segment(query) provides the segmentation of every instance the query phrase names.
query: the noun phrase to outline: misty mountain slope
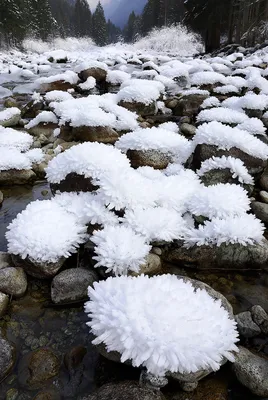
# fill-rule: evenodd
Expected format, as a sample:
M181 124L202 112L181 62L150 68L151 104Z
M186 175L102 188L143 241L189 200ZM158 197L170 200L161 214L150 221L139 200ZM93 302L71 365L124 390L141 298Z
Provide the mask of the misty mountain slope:
M105 6L105 9L106 17L111 19L112 22L116 25L122 28L127 22L130 13L133 11L139 15L142 11L147 1L148 0L135 0L135 2L128 0L116 0L118 1L113 0L110 4Z

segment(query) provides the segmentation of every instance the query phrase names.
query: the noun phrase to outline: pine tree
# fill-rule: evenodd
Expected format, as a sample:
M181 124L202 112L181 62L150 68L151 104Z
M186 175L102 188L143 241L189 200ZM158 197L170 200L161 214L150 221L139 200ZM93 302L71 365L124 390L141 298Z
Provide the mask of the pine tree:
M76 36L80 37L89 36L92 34L92 15L87 0L76 0L76 1L74 9L74 14L73 18L74 28Z
M133 42L136 34L136 19L137 19L136 15L134 11L133 10L129 17L128 21L124 29L124 37L126 42Z
M94 40L97 45L102 46L106 45L108 41L108 37L107 26L103 8L100 2L99 2L94 13L92 17L93 37Z
M121 37L122 37L122 33L121 29L114 25L109 19L107 23L107 29L108 39L108 43L115 43L119 41L120 41Z
M15 0L0 0L0 9L1 23L0 27L3 40L8 45L12 46L17 45L23 40L25 33L25 27L23 15L23 5L21 0L13 1Z

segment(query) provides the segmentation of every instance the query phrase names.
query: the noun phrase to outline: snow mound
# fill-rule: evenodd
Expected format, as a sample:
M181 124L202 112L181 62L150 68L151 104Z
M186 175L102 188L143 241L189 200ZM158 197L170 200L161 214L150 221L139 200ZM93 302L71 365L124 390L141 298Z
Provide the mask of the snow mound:
M124 82L121 86L121 88L117 95L117 102L123 101L128 102L139 102L143 104L148 105L160 98L161 93L163 93L165 89L164 85L160 81L156 81L141 79L132 79Z
M0 111L0 125L4 124L9 120L15 117L19 117L21 116L21 112L18 108L14 107L9 107L11 108L7 108L2 111Z
M202 162L200 170L196 172L199 176L203 176L207 172L217 169L230 169L233 179L237 178L240 183L243 183L253 185L254 181L251 175L249 174L247 169L244 164L240 159L229 156L224 156L220 157L213 157Z
M195 138L194 136L193 143L195 145L201 144L214 145L220 149L229 150L234 147L235 147L248 154L252 156L263 160L267 160L268 156L268 146L260 140L249 133L249 132L241 130L237 128L233 128L222 124L219 122L216 121L212 122L203 124L197 128Z
M149 372L157 376L164 376L167 372L192 373L210 368L215 371L219 369L224 358L234 362L233 352L238 350L235 344L238 340L238 335L235 321L230 319L228 313L222 306L221 301L215 301L205 290L195 289L192 284L179 279L174 275L155 276L150 278L142 275L138 277L124 277L109 278L105 281L94 284L94 288L88 288L90 301L85 304L85 311L91 319L87 324L96 338L92 344L104 344L109 352L116 351L121 354L121 361L131 360L134 367L146 367Z
M112 272L116 275L122 275L126 274L130 271L135 272L139 272L140 266L145 263L145 259L151 249L151 246L147 244L144 237L135 233L130 227L120 225L116 226L107 226L102 230L94 231L91 240L96 246L95 249L96 256L92 257L97 261L96 268L102 266L108 269L106 272Z
M226 77L220 73L207 71L201 71L203 72L198 72L194 73L191 77L191 84L192 86L196 86L209 85L218 83L225 84L226 80Z
M85 82L79 84L80 89L87 91L92 89L95 88L96 84L96 79L94 77L90 76L90 78L89 76Z
M16 129L9 128L5 128L0 126L0 148L3 148L16 149L20 151L26 151L29 149L33 142L33 140L32 136L25 132L14 130Z
M188 209L193 215L206 217L210 219L215 218L222 218L240 216L245 213L250 209L250 200L247 195L247 193L241 186L233 184L222 184L218 184L200 188L198 192L194 193L188 204Z
M24 259L27 257L36 262L45 262L54 263L58 261L63 257L68 258L72 253L76 252L80 244L86 241L87 237L86 232L86 226L80 224L75 216L68 212L51 200L41 201L38 200L29 204L8 226L6 236L8 243L8 251L12 254L19 255Z
M50 123L57 124L58 122L58 120L54 113L50 111L43 111L40 113L34 118L26 125L25 126L26 129L30 129L40 124L46 124Z
M32 163L38 163L38 164L42 162L43 161L45 156L42 150L43 149L37 148L33 149L32 149L26 152L25 155L30 161Z
M26 170L31 169L31 163L29 159L26 155L27 154L22 153L17 149L16 148L0 147L0 171L4 171L13 169L18 170Z
M76 173L80 175L83 175L87 178L96 178L106 171L115 171L119 172L129 168L129 161L126 156L117 149L111 146L107 146L101 143L94 142L92 143L83 143L73 147L59 154L50 161L46 170L47 178L50 183L60 183L69 173Z
M53 83L58 81L62 81L70 84L73 85L77 84L79 79L77 74L75 72L71 71L66 71L63 73L54 75L47 77L43 77L36 80L35 83L40 86L40 85L45 84Z
M262 242L265 229L265 225L252 214L241 214L243 215L227 217L223 219L218 218L214 218L210 221L205 221L204 225L200 225L197 229L188 230L185 240L186 247L207 245L211 246L214 245L219 246L224 243L227 244L239 244L244 246L251 245L255 245Z
M138 125L137 120L137 115L114 103L110 97L97 96L93 95L84 98L68 100L54 105L55 114L60 117L60 124L70 123L72 127L88 126L97 127L101 126L104 127L110 127L119 130L130 130L137 129Z
M206 109L208 110L203 110L198 114L197 118L197 122L208 122L217 121L222 123L231 124L240 124L244 122L248 118L244 113L234 110L228 108L220 107L215 107L217 108Z
M44 97L47 102L59 102L63 101L70 100L73 98L71 94L67 92L58 90L54 90L47 93L46 94Z
M218 98L213 96L211 97L210 97L204 100L202 104L201 103L201 107L202 109L218 107L220 106L220 102Z
M107 80L106 78L107 83L109 83L113 85L120 85L125 81L129 80L130 78L130 74L126 72L118 70L109 70L107 76Z

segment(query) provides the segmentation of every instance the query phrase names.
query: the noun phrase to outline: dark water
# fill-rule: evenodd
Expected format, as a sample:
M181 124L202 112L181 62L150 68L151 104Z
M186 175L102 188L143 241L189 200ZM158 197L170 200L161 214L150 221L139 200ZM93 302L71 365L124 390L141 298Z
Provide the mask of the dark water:
M0 328L10 341L15 344L17 351L15 368L11 373L0 385L0 400L34 400L37 394L44 391L53 389L59 398L69 400L80 400L83 396L92 393L96 388L108 382L139 378L139 370L124 365L120 365L110 362L99 356L91 343L91 339L86 322L88 317L84 313L82 304L58 307L51 304L50 291L50 282L29 278L27 294L22 299L14 300L10 303L8 312L0 322ZM233 306L235 313L247 310L253 305L259 304L268 311L268 274L264 272L257 272L249 274L234 273L230 274L225 271L210 273L180 270L171 265L165 265L165 272L187 275L205 282L226 296ZM182 394L177 383L172 382L163 390L167 400L226 400L258 400L251 393L236 382L231 372L230 365L226 365L217 373L203 380L194 394ZM2 190L4 194L4 202L0 211L0 251L6 251L6 241L4 236L7 226L17 214L23 210L29 202L38 199L46 199L50 198L49 186L45 183L39 183L32 187L17 187ZM59 372L57 376L38 388L29 387L23 364L24 355L40 348L50 349L58 359L60 364ZM247 347L268 356L268 347L267 338L257 338L244 343ZM78 361L70 366L70 353L75 354ZM76 256L72 256L68 261L69 266L76 265ZM224 393L225 397L216 396L217 392ZM45 190L49 192L45 195L41 192ZM41 398L47 400L47 396Z

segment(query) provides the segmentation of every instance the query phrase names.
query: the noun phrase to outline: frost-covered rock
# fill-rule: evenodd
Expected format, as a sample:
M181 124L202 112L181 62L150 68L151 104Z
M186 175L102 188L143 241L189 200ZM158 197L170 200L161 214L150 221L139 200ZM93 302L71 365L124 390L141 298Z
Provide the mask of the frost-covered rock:
M17 125L21 117L21 112L18 108L14 107L10 107L12 108L8 108L2 111L0 111L0 126L6 127L10 127L15 126Z
M0 126L0 147L3 152L3 148L8 149L16 149L23 152L29 150L29 149L33 143L33 138L27 133L22 131L18 131L14 129L10 128L5 128ZM3 164L3 160L1 164L0 165ZM1 170L1 165L0 168Z
M90 60L83 63L77 67L76 72L78 72L78 75L80 79L84 82L90 77L91 77L95 78L97 82L101 82L105 81L107 76L108 68L107 64L93 60Z
M150 278L143 276L135 278L127 277L109 278L104 282L100 282L94 285L94 289L89 288L90 301L86 304L85 309L91 319L88 324L96 338L92 343L97 344L104 343L108 351L115 351L121 353L121 363L131 359L133 366L145 366L148 371L158 376L162 376L167 373L177 373L184 374L195 373L203 369L218 370L227 357L233 362L234 358L232 352L236 351L237 333L232 316L221 301L215 301L204 288L197 291L191 281L180 279L173 275L163 275ZM119 310L114 318L110 311L110 291L114 292L112 309L114 310L118 301ZM124 303L116 298L116 294L126 297ZM209 350L205 344L208 338L213 345ZM158 299L157 318L155 316L155 300ZM167 336L166 325L172 325ZM181 305L186 301L187 307ZM216 345L219 340L222 346ZM193 350L196 344L198 351ZM165 344L168 337L169 345ZM142 325L136 323L142 320ZM136 299L133 304L133 295Z
M51 286L51 298L54 303L59 304L73 303L85 300L87 297L87 290L89 286L93 286L93 283L98 280L97 274L93 271L81 268L72 268L61 272L53 278Z
M46 274L45 267L46 264L58 264L62 265L62 259L69 257L71 253L76 252L79 245L86 240L86 227L80 223L74 215L66 211L54 202L49 200L44 201L36 201L29 204L11 223L7 229L6 237L8 242L8 249L11 254L17 255L27 262L28 259L36 268L36 275L41 274ZM50 276L50 268L48 268L47 275ZM53 275L56 268L52 267Z
M268 397L268 360L259 356L254 354L245 348L239 345L239 353L235 357L235 362L233 365L233 370L236 376L240 383L247 387L252 393L258 396L264 397Z

